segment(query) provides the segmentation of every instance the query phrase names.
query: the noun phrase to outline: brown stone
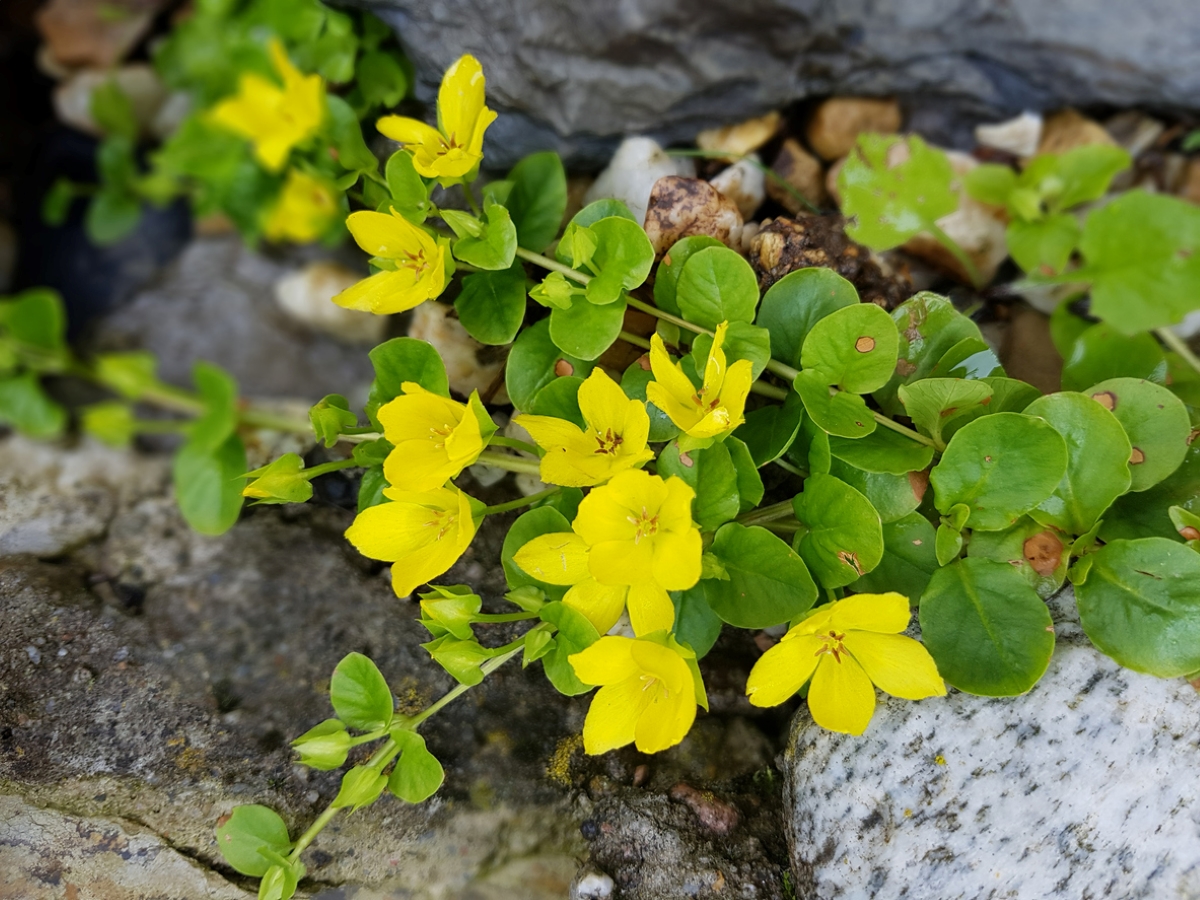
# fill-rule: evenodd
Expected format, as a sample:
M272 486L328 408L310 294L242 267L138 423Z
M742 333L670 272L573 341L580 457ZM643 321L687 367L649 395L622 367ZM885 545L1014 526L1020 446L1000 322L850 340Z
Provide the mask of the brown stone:
M760 289L764 291L791 271L813 266L830 268L854 284L862 300L891 309L911 295L912 287L906 273L887 274L866 248L849 239L844 232L844 219L839 216L810 216L792 218L783 217L767 222L751 241L750 262L758 277Z
M776 134L782 121L781 114L775 110L765 115L725 127L705 130L697 135L696 142L699 148L708 151L716 151L728 153L732 158L748 154L758 149Z
M1072 108L1066 108L1051 115L1045 119L1037 155L1050 154L1059 154L1078 147L1099 144L1116 146L1117 142L1112 137L1100 124L1084 116Z
M678 240L691 235L705 235L713 237L736 249L739 247L743 220L736 204L707 182L700 179L677 176L664 176L656 181L651 191L644 227L657 255L661 256Z
M1179 196L1195 204L1200 204L1200 157L1188 160L1178 192Z
M94 66L100 68L112 67L121 61L147 31L156 13L163 5L162 0L51 0L36 14L36 24L49 48L50 55L56 63L70 67Z
M807 201L808 206L773 178L766 181L767 194L794 215L810 210L809 206L820 208L827 200L824 171L820 161L806 150L794 138L788 138L783 144L772 166L772 170Z
M866 132L872 132L889 134L899 131L902 121L900 108L896 100L844 97L834 97L821 104L814 114L807 128L808 144L825 160L836 160L848 154L855 144L859 135Z

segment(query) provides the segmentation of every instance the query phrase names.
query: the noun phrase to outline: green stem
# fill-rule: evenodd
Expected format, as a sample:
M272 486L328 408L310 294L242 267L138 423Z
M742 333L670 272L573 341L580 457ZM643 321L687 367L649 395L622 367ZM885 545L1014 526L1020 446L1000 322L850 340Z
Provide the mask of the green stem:
M651 341L644 337L622 330L619 334L619 338L632 345L648 351L651 347Z
M540 450L536 445L514 438L499 436L494 436L489 440L489 445L506 447L540 456Z
M757 394L781 401L787 399L789 391L763 381L754 381L750 387L750 391Z
M416 730L418 726L441 709L470 689L471 685L459 684L437 701L425 710L418 714L409 721L409 726L412 730ZM522 646L516 646L500 655L486 661L479 667L485 677L497 669L522 650ZM525 638L521 638L518 643L523 645Z
M746 161L757 168L769 179L773 181L811 211L818 214L821 210L810 201L788 181L759 160L754 158L752 154L732 154L719 151L680 149L672 149L665 151L668 156L709 158L721 160Z
M743 525L754 525L794 517L794 510L791 499L749 511L737 517L735 521Z
M706 334L712 336L714 332L691 323L682 318L663 311L632 296L627 296L629 306L697 334Z
M516 251L516 256L549 271L555 271L584 285L592 280L592 276L572 268L549 257L518 247Z
M312 427L310 422L249 406L239 412L239 420L241 424L259 428L297 434L312 435Z
M1169 328L1164 327L1155 329L1155 333L1166 346L1175 352L1196 372L1200 374L1200 360L1184 339Z
M297 860L301 854L338 813L339 808L327 807L320 815L297 840L288 858L290 862Z
M477 218L481 216L481 210L477 202L469 185L463 182L462 186L466 201L471 210Z
M524 497L508 502L486 507L483 515L492 515L506 512L526 506L560 492L560 487L554 486Z
M303 476L310 479L335 471L360 465L352 458L323 463L310 468L302 469Z
M807 471L781 458L776 458L772 463L794 475L803 478L807 478L809 474Z
M931 447L940 452L941 449L934 440L923 435L896 422L888 417L877 411L873 411L873 415L877 423L898 433L903 435L908 438Z
M388 189L389 186L385 178L374 171L368 169L363 171L364 175L371 180Z
M540 618L538 612L519 612L521 613L499 614L475 614L472 618L472 622L483 623L504 623L528 620Z
M172 419L154 420L139 419L134 422L134 430L141 434L172 434L181 432L191 425L191 420Z
M503 453L487 451L486 450L479 455L477 462L509 471L535 475L540 474L540 465L538 461Z
M980 272L963 248L946 233L936 222L931 221L926 223L926 228L937 241L950 252L965 270L972 285L977 291L985 286Z

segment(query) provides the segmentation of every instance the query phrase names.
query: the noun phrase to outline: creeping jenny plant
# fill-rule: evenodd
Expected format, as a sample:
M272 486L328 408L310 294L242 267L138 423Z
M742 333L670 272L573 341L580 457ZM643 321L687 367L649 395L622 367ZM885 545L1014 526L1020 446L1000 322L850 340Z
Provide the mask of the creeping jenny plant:
M653 247L623 204L609 200L588 205L563 227L567 181L557 156L537 153L474 194L489 111L480 64L466 56L450 69L439 93L438 127L387 115L378 128L403 144L384 165L351 170L365 206L346 221L376 272L334 300L376 314L406 310L455 290L459 321L481 343L508 346L504 385L522 427L500 432L488 408L496 391L452 398L444 363L428 342L395 337L369 352L376 376L361 414L341 395L326 396L300 424L240 401L234 380L215 366L197 365L194 392L161 383L147 354L109 354L78 361L65 346L62 307L51 293L34 290L0 304L0 419L35 436L63 431L68 413L41 388L39 377L70 371L91 378L114 395L82 412L84 428L117 444L140 431L177 431L185 438L174 465L178 504L193 528L215 534L234 526L245 498L262 503L304 502L314 477L342 468L362 471L357 515L345 536L363 555L389 563L397 597L418 593L428 652L459 684L421 714L399 717L388 682L368 658L350 653L334 671L329 694L335 714L294 741L303 765L340 769L354 746L375 746L349 769L331 806L294 840L278 815L262 806L240 806L216 829L221 852L237 871L262 879L260 897L289 898L305 873L301 854L335 816L390 794L415 804L437 792L445 774L419 732L428 717L518 654L566 695L593 694L582 733L588 754L630 745L652 754L680 743L707 701L699 664L726 627L786 631L755 664L745 688L752 704L771 707L802 691L815 723L855 735L869 729L878 689L894 698L932 703L950 687L988 697L1025 693L1046 673L1056 638L1045 599L1072 581L1084 630L1100 650L1129 668L1167 678L1200 675L1200 362L1173 333L1140 333L1138 323L1174 322L1200 302L1200 209L1133 191L1071 228L1066 211L1103 194L1122 159L1088 148L1008 174L984 168L966 187L1012 214L1014 255L1032 278L1090 288L1097 323L1062 308L1051 321L1068 389L1048 396L1007 375L974 323L946 298L922 291L890 311L859 302L853 286L826 268L792 271L761 297L741 256L707 239L685 238L655 271ZM943 156L915 139L867 136L842 170L846 210L860 239L881 249L928 230L958 203ZM508 523L501 557L511 610L484 613L484 600L465 585L437 584L470 548L483 519L527 508ZM248 473L241 433L254 426L308 432L341 457L313 467L292 453ZM541 477L544 489L489 507L470 495L475 464ZM261 149L272 164L304 144L313 115L302 113ZM245 79L229 110L289 90ZM622 372L610 368L608 350L620 341L649 351ZM474 213L434 205L436 184L461 188ZM139 420L134 403L157 403L183 418ZM495 623L529 623L504 645L485 633ZM658 319L652 334L624 316L630 307ZM922 640L906 636L916 607ZM288 191L296 222L310 214Z

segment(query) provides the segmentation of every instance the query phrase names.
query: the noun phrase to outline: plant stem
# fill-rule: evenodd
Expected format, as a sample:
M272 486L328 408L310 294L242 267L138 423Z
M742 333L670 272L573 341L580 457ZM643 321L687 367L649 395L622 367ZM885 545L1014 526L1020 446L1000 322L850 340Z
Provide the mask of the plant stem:
M249 406L239 412L239 420L242 424L254 427L290 433L312 435L312 427L310 422L260 409Z
M978 290L984 286L979 270L961 246L942 229L936 222L931 221L926 223L927 229L934 238L954 256L966 272L973 287Z
M441 709L470 689L471 685L459 684L432 705L411 719L408 726L414 731L422 723ZM479 667L485 677L497 669L522 650L520 645L500 655L486 661Z
M802 478L807 478L809 473L803 469L781 458L777 458L771 462L792 474Z
M737 517L735 521L743 525L754 525L794 517L794 510L791 499L749 511Z
M489 445L506 447L529 453L540 457L540 450L536 445L514 438L499 436L494 436L489 440Z
M499 614L475 614L472 618L472 622L491 624L530 620L539 618L539 614L535 612L519 612L521 613Z
M481 209L474 197L473 193L469 185L463 182L462 187L467 203L471 210L477 218L481 216Z
M535 475L540 474L540 465L538 461L503 453L487 451L486 450L479 455L477 462L509 471Z
M697 334L706 334L712 336L714 332L689 322L679 317L664 311L631 296L627 296L628 303L632 307L655 317L671 323Z
M593 276L578 271L549 257L518 247L516 251L516 256L534 264L549 271L555 271L584 285L590 282Z
M923 435L898 423L879 412L874 411L873 415L877 423L909 438L910 439L932 447L940 453L940 449L934 440Z
M335 471L360 465L352 458L347 459L331 461L309 468L303 469L302 473L306 478L311 479Z
M1166 346L1175 352L1196 372L1200 374L1200 360L1184 339L1169 328L1164 327L1155 329L1155 333Z
M531 504L560 492L560 487L554 486L524 497L508 502L486 507L483 515L491 515L511 511Z
M789 391L763 381L756 381L751 384L750 389L751 392L777 400L784 400L788 397Z
M651 342L645 337L622 330L619 334L619 338L632 345L648 351L651 347Z
M290 862L297 860L302 852L306 849L323 829L338 813L339 809L331 806L326 808L301 836L297 840L288 858Z

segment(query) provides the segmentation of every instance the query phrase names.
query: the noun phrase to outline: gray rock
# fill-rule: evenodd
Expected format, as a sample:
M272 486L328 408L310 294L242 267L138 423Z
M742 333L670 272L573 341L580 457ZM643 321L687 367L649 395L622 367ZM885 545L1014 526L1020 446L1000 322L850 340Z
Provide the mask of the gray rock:
M1133 6L1100 5L1093 0L1012 0L999 8L988 0L929 0L923 3L879 4L861 0L779 0L750 4L729 0L638 0L617 4L521 0L500 4L479 0L349 0L372 9L394 27L418 71L420 99L432 100L444 69L463 52L474 53L483 63L492 102L504 113L489 133L488 160L500 168L532 150L556 147L574 161L601 164L621 134L651 134L664 143L691 139L700 129L741 120L806 97L830 94L921 96L921 108L953 106L956 115L921 117L946 129L964 113L975 120L954 124L958 140L969 140L974 122L1066 105L1152 106L1196 110L1200 101L1200 71L1194 64L1194 49L1200 41L1200 23L1191 0L1152 0ZM931 136L945 144L945 133Z
M991 700L958 693L915 703L890 699L882 701L866 734L857 738L821 731L803 711L797 715L786 761L789 838L799 897L942 898L1200 898L1200 780L1196 776L1200 695L1183 680L1161 680L1122 669L1090 646L1078 626L1069 590L1054 602L1058 644L1046 675L1025 697Z

